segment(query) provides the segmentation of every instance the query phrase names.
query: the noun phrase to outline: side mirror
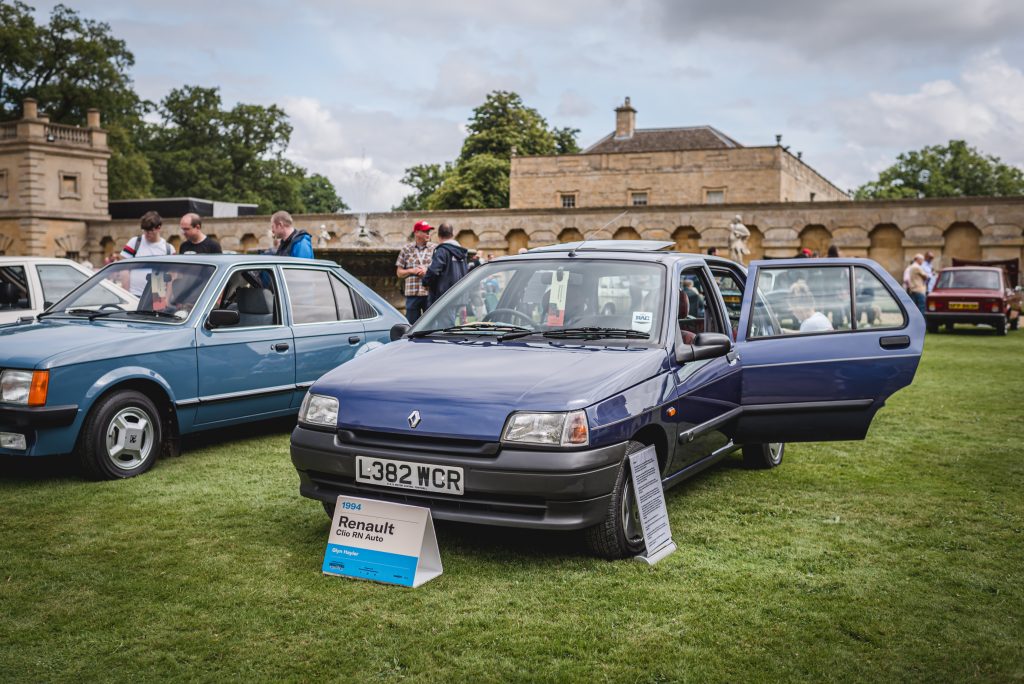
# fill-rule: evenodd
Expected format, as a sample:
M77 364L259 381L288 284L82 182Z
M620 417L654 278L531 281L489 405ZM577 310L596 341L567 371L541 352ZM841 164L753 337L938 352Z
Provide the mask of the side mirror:
M390 340L395 341L403 337L411 327L411 325L407 323L396 323L390 330Z
M215 309L211 311L206 323L206 327L210 329L237 325L240 319L239 312L235 310L227 309Z
M717 333L701 333L696 336L692 345L676 344L676 361L681 364L690 361L715 358L727 355L732 348L732 342L728 335Z

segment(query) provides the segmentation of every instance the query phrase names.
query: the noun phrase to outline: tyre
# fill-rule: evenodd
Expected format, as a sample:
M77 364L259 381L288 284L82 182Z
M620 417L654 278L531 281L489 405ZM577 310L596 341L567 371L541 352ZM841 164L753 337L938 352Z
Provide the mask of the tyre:
M321 502L324 510L327 516L333 521L336 506L336 502Z
M80 460L88 475L96 479L111 480L133 477L148 471L154 464L160 452L163 436L160 415L153 401L140 392L123 390L115 392L100 399L90 412L85 422L80 439Z
M930 322L926 324L927 328L927 332L934 334L939 332L939 324Z
M638 508L631 480L631 469L628 456L647 447L637 441L629 441L625 456L620 467L604 521L584 530L584 539L589 550L597 556L608 559L618 559L640 554L645 547Z
M744 445L742 449L744 465L749 468L754 469L770 469L779 466L782 462L784 454L785 443L766 443L762 444L752 444Z
M1001 322L995 325L995 331L998 336L1005 336L1007 333L1007 321L1005 317L1004 317Z
M1011 319L1009 325L1010 330L1015 331L1019 329L1020 315L1016 317Z

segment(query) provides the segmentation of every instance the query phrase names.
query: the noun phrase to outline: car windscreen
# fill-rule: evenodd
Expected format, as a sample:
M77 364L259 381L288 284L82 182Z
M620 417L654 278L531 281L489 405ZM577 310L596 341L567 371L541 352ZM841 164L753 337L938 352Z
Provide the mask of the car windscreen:
M983 289L998 290L1002 289L999 273L991 270L948 270L941 273L937 282L936 289Z
M553 336L593 328L591 335L657 341L660 336L665 290L665 269L663 265L634 261L576 259L529 259L493 262L472 270L424 314L413 329L413 334L459 326L462 333L469 329L482 333L507 334L515 330Z
M91 319L102 317L143 317L181 321L188 317L215 271L214 266L158 260L140 261L128 260L110 265L95 275L44 314L48 316L85 316Z

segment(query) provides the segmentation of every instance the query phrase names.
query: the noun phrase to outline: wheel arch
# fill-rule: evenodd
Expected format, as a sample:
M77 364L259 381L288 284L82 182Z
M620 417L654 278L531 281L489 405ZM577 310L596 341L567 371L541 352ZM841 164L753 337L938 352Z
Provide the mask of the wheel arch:
M121 378L105 386L91 397L90 406L90 411L104 398L119 391L134 390L144 395L154 403L161 415L165 445L176 442L179 435L177 412L167 388L155 379L135 376Z
M667 436L664 430L660 425L652 423L644 426L635 432L630 439L641 443L648 446L655 446L659 467L659 471L664 474L669 458L668 441Z

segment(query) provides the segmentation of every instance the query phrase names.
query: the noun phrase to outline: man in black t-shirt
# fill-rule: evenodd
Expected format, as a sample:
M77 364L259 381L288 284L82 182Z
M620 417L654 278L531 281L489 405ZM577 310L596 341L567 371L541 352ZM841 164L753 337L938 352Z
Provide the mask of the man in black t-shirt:
M215 254L223 253L220 244L212 238L206 236L202 230L202 224L200 216L195 213L188 213L181 218L179 225L183 235L184 239L179 247L179 254Z

